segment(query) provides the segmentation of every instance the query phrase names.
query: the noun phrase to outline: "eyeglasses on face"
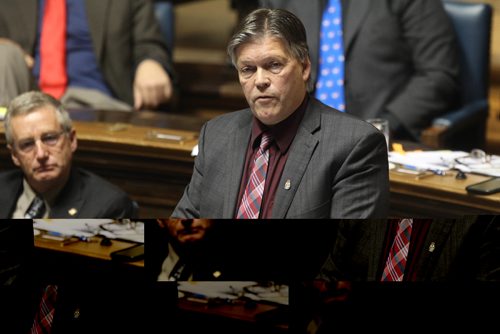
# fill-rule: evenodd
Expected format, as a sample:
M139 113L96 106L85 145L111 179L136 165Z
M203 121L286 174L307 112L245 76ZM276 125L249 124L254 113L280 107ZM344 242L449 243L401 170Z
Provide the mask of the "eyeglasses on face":
M19 151L26 154L33 152L36 146L36 141L39 140L46 146L51 147L55 146L59 141L62 135L67 131L63 130L58 132L51 132L42 134L39 139L31 138L24 139L19 141L15 146Z

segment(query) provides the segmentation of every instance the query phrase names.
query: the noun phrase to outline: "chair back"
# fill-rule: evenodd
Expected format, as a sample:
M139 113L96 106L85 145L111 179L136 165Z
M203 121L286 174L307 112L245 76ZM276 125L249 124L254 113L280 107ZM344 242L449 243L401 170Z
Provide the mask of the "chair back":
M156 18L160 26L160 30L162 34L165 39L167 45L171 56L173 51L174 43L175 16L173 2L171 1L156 1L154 4L154 9Z
M475 101L488 98L490 65L490 43L491 33L492 11L491 5L484 3L470 3L447 1L443 1L445 10L450 18L456 33L457 41L460 53L461 71L462 104L466 104Z

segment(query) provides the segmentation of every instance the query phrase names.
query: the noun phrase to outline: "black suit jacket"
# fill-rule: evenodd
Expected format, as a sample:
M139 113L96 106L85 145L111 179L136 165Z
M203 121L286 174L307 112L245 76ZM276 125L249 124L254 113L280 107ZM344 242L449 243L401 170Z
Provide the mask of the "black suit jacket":
M410 135L414 140L419 138L421 130L430 125L431 120L451 108L457 100L458 91L459 59L453 28L440 0L342 0L343 16L345 67L345 95L347 111L364 119L380 117L389 119L393 130L399 123L405 131L400 135ZM306 29L312 64L311 76L312 82L316 83L318 66L321 16L328 1L324 0L309 1L295 0L260 0L263 6L286 9L297 15L302 21Z
M73 168L69 180L57 198L53 207L51 207L50 218L132 218L136 216L135 208L134 204L128 196L120 189L105 180L94 174L79 168ZM10 218L14 211L18 198L23 190L23 174L21 170L14 170L0 173L0 187L2 190L0 193L0 218ZM72 215L68 212L76 210L76 214Z
M416 280L424 282L434 281L500 281L500 217L480 216L478 217L467 217L460 219L436 219L432 222L416 265L417 275ZM342 221L339 230L336 242L320 273L320 278L328 280L375 281L379 279L381 258L388 225L386 221L360 221Z
M27 333L32 321L32 313L35 302L35 293L33 282L32 260L34 245L32 220L0 220L0 332L11 333Z

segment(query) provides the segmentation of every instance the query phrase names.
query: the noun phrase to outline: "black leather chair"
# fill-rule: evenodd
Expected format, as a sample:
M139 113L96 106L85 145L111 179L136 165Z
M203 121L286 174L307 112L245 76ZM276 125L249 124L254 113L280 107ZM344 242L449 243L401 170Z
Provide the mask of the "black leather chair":
M492 6L485 3L471 3L447 1L443 1L444 7L450 18L455 29L460 53L461 71L460 77L461 95L460 108L448 112L433 120L432 126L423 131L421 139L423 143L433 148L449 148L469 151L473 148L484 148L486 139L486 129L489 106L488 100L490 61L490 45L492 14Z

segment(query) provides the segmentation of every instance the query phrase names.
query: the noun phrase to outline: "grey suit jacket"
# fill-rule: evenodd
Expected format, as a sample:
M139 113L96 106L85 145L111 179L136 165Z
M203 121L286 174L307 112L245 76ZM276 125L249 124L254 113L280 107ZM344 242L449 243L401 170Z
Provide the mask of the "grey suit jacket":
M416 281L452 281L477 280L481 281L500 280L500 221L497 217L481 216L477 217L472 216L459 219L435 219L431 224L425 240L423 248L416 264L417 272ZM362 221L341 221L336 241L318 277L328 280L373 281L379 280L381 271L380 264L388 225L386 220L376 221L366 220Z
M135 206L129 197L120 189L94 174L78 168L73 168L71 174L70 178L58 197L55 204L51 207L50 218L133 218L137 215ZM17 201L23 190L23 174L21 170L13 170L0 173L0 188L3 190L0 193L0 219L10 218L14 212ZM69 214L70 210L77 212L73 215Z
M419 139L421 130L430 125L431 120L451 108L457 102L459 66L458 53L453 28L444 10L440 0L343 0L343 16L345 67L345 95L347 111L364 119L379 117L388 118L391 122L392 129L402 126L406 133L414 139ZM312 82L316 82L319 51L320 24L323 10L328 1L324 0L309 1L295 0L261 0L261 4L266 7L287 9L297 15L302 21L306 29L312 64Z
M388 176L387 149L383 135L368 123L330 108L311 97L307 106L304 117L291 146L289 155L276 193L272 214L272 218L347 218L386 217L388 210L389 183ZM251 132L252 114L249 108L221 116L205 124L201 130L199 144L199 153L196 158L192 178L172 215L173 217L202 218L234 218L237 205L237 199L243 173L246 152ZM288 179L291 189L283 188Z
M121 100L133 105L133 95L132 88L135 70L138 64L145 59L154 59L163 65L168 72L172 73L172 68L168 55L167 48L154 15L152 2L144 0L85 0L89 27L98 63L106 81L115 95ZM0 5L0 37L8 38L18 43L29 54L34 55L38 20L38 0L1 0Z

